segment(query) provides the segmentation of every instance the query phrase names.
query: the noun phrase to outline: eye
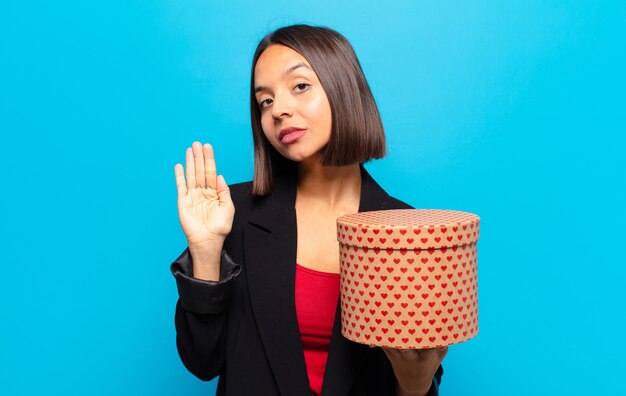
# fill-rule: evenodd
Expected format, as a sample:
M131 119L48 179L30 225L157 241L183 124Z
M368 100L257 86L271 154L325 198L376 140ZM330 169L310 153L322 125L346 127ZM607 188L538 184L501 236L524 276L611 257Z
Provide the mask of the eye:
M296 87L295 85L294 89L296 92L300 92L304 91L310 87L310 84L304 83L298 83L300 84L296 84Z
M258 104L260 109L263 109L270 105L272 101L272 99L268 99L270 98L263 100Z

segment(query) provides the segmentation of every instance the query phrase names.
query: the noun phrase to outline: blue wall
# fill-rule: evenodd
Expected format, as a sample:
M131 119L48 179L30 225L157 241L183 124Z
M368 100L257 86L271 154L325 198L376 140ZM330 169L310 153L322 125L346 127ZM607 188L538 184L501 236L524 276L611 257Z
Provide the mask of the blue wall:
M184 149L195 140L214 143L219 169L229 183L248 180L252 173L252 149L247 106L250 60L257 41L275 27L298 22L327 25L345 34L355 47L379 105L389 138L389 156L367 167L390 193L420 208L446 208L475 212L482 217L482 238L479 244L480 336L450 349L441 394L473 396L626 394L624 371L626 308L624 242L624 157L626 69L626 6L619 1L439 1L375 2L289 1L241 2L120 0L101 2L3 2L0 6L0 134L2 276L0 290L0 393L4 395L212 394L215 383L202 383L185 370L176 354L173 316L177 293L168 265L186 245L177 217L173 165L184 160Z

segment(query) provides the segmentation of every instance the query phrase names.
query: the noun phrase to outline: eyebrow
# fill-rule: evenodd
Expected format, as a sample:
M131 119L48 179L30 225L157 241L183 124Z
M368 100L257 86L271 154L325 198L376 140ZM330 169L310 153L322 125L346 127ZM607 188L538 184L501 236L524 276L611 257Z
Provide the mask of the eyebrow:
M299 63L293 65L286 69L282 74L283 78L297 69L301 67L303 67L310 70L310 68L307 64L303 62L299 62ZM255 94L261 91L266 90L267 90L267 87L262 86L259 86L255 87L254 92Z

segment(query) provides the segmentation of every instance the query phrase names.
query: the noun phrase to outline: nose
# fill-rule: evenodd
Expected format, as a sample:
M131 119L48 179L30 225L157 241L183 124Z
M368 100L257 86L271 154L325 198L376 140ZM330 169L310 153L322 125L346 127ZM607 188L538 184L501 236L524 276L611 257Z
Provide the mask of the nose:
M294 104L292 98L287 94L278 94L273 98L272 109L272 116L278 120L283 118L292 116Z

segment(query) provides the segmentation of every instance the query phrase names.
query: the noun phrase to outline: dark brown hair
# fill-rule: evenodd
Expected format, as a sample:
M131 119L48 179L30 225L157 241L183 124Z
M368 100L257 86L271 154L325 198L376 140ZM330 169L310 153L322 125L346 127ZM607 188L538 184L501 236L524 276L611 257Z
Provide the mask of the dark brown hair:
M330 140L325 149L321 164L325 166L340 166L366 162L372 159L384 157L386 148L384 129L375 101L353 48L344 36L330 28L305 25L293 25L278 29L263 38L257 47L253 57L250 95L251 119L254 143L254 168L253 191L254 195L265 195L271 193L273 176L278 172L293 171L296 164L279 154L264 135L261 124L261 112L256 99L254 89L254 69L259 58L265 49L274 44L281 44L294 50L305 58L317 75L329 101L332 118L332 123Z

